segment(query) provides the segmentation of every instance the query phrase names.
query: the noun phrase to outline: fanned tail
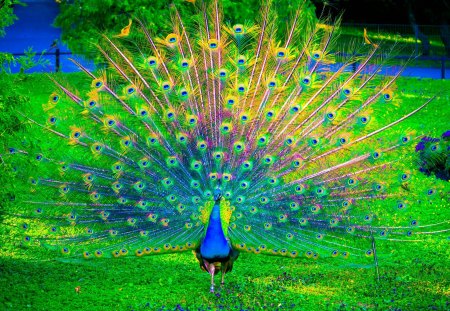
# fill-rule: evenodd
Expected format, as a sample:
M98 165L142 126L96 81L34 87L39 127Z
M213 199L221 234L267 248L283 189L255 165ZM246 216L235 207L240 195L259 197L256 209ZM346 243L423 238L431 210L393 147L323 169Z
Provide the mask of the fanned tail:
M29 111L21 115L40 134L32 133L22 146L11 147L2 157L17 169L18 182L15 207L4 215L4 223L24 231L22 243L54 249L66 256L105 257L183 251L196 248L206 230L214 189L221 187L226 207L221 214L234 247L247 252L315 258L321 256L357 259L374 254L373 240L415 241L429 234L447 233L450 229L448 214L448 193L443 182L429 186L416 182L410 151L423 133L406 129L400 124L421 111L433 98L425 99L407 112L396 112L402 101L394 86L402 68L390 77L378 74L389 61L381 52L381 43L360 47L350 56L333 51L338 26L325 19L313 25L305 24L307 12L301 7L294 11L285 38L277 37L274 11L269 2L261 8L258 26L246 24L225 25L218 0L208 5L201 3L202 11L187 22L173 6L173 32L161 38L152 36L140 19L129 26L127 36L103 37L98 49L108 64L108 69L92 72L73 61L86 75L90 88L78 90L54 80L57 89L43 106L45 114ZM136 42L127 41L128 32L135 32Z

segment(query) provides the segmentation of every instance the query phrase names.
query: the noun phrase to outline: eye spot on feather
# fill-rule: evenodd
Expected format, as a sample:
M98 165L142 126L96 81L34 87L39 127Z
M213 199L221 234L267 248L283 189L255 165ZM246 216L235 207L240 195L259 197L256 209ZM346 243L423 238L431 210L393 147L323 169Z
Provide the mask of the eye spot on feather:
M368 117L364 116L363 116L359 118L359 120L362 125L366 125L368 123L369 119Z
M297 105L293 105L290 109L290 113L293 114L298 113L300 111L300 107Z
M219 45L217 40L215 39L210 39L208 42L208 46L211 51L213 51L217 50Z
M228 71L225 69L220 69L219 72L219 77L223 79L228 77Z
M189 64L190 65L188 60L186 59L182 59L180 63L181 68L185 70L189 68Z
M240 67L241 67L245 66L247 61L245 56L242 56L242 55L238 57L237 61L237 65Z
M347 88L344 88L342 91L342 92L345 97L349 97L352 93L351 89Z
M393 96L393 95L392 91L389 90L387 91L386 92L382 94L382 97L385 102L388 102L392 100Z
M165 40L168 45L171 46L171 47L176 45L179 41L179 36L177 34L173 33L172 33L168 35L167 36Z
M240 24L237 24L233 26L233 29L234 33L239 35L244 33L244 26Z
M287 49L283 48L277 48L275 51L275 55L278 60L285 60L287 57Z
M397 204L397 208L400 210L404 209L405 208L405 204L402 202L398 202Z
M147 61L148 66L152 68L152 69L156 67L157 67L158 63L157 58L153 56L152 56L148 58Z
M163 82L162 85L162 89L165 91L170 91L172 87L171 83L166 81L167 82Z
M309 77L304 77L302 80L302 82L303 84L308 86L308 84L309 86L311 82L311 78Z
M316 52L313 52L312 57L314 60L320 60L322 56L322 52L318 51L314 51Z

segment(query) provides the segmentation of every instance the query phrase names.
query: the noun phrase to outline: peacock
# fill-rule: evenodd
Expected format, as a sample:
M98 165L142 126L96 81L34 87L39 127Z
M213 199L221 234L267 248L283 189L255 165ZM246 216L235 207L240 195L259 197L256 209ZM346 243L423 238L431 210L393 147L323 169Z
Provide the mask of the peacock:
M413 181L420 172L413 167L414 147L427 129L402 126L403 121L421 112L435 97L430 94L406 107L395 82L404 69L390 66L390 57L397 49L371 39L367 33L358 41L336 50L339 22L326 17L310 24L303 6L293 9L286 31L279 35L276 12L270 0L262 4L256 24L246 23L232 25L224 21L220 0L189 2L198 9L198 14L183 19L176 6L171 6L171 33L153 36L140 18L133 18L118 36L102 35L96 47L105 64L92 72L76 60L72 60L85 74L85 87L70 86L60 76L48 75L56 87L39 111L16 111L20 119L32 129L26 137L17 138L1 153L2 166L14 174L14 201L2 214L2 222L11 228L11 236L19 249L34 255L42 251L63 260L131 257L191 251L195 254L201 268L211 275L210 291L214 292L214 276L221 272L221 284L241 252L318 260L322 256L357 264L382 258L376 248L377 241L397 242L418 241L433 234L437 237L450 230L447 189L436 184L414 186Z

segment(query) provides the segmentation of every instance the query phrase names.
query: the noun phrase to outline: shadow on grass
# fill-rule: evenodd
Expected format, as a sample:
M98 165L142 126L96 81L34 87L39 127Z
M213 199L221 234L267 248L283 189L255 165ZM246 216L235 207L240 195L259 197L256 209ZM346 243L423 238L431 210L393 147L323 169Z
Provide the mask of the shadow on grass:
M0 309L7 310L215 310L219 309L234 310L293 310L324 310L421 309L442 310L450 308L447 272L438 266L425 269L426 262L417 260L410 262L416 266L398 264L393 262L383 268L380 283L375 281L373 268L344 267L324 259L320 262L306 260L242 254L235 266L235 270L226 277L226 283L223 287L217 286L216 293L209 293L209 276L200 270L194 256L189 253L154 256L137 259L128 258L73 262L47 261L27 261L4 257L0 259L0 283L2 290L0 294Z

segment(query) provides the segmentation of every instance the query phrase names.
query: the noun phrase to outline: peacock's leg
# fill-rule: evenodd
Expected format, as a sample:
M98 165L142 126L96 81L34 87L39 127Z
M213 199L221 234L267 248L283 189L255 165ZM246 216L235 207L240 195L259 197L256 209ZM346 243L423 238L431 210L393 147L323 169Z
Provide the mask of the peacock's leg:
M204 263L207 270L210 273L211 277L211 283L210 292L214 292L214 281L215 267L214 263L209 263L205 260L204 259Z
M222 277L221 280L221 285L225 284L224 283L224 280L225 276L228 266L229 262L224 262L226 263L222 263L221 268Z

